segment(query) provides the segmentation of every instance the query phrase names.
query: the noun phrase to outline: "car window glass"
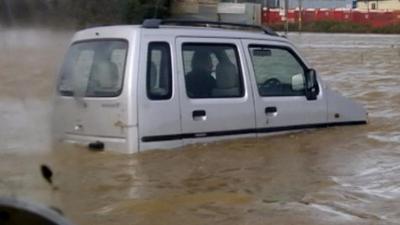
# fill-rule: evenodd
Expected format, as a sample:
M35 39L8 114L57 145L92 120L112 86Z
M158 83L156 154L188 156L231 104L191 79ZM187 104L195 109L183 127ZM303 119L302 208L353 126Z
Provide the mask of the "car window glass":
M168 43L160 42L154 42L149 44L148 52L147 71L147 94L149 99L156 100L161 100L170 99L172 95L172 74L171 69L170 48Z
M61 77L58 86L58 88L61 94L66 96L97 97L111 97L118 96L122 90L123 76L126 59L128 45L126 41L114 40L102 40L98 41L79 42L72 45L67 55L61 70Z
M235 45L227 44L203 44L187 43L183 45L183 63L187 96L191 98L223 98L242 97L244 94L243 81L239 61L238 53Z
M251 46L249 48L254 70L255 78L257 83L258 91L261 96L295 96L304 95L305 91L305 75L304 68L290 51L284 48L278 48L259 46Z

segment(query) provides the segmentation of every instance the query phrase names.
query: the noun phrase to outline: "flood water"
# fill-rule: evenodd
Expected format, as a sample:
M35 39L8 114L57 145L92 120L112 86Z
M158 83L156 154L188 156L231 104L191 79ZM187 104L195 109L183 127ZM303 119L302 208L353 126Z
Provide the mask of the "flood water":
M194 146L168 151L151 151L134 155L122 155L108 152L96 153L74 146L59 146L56 150L50 147L50 128L51 96L54 77L72 32L40 30L1 30L0 38L0 194L20 197L60 208L68 218L76 224L85 225L97 224L101 225L208 224L361 224L400 224L400 100L400 36L392 35L318 34L290 34L289 38L293 40L327 83L334 89L363 103L369 111L370 124L361 126L335 127L255 139L246 139ZM39 166L42 162L50 165L54 171L54 182L58 189L54 190L46 184L39 174Z

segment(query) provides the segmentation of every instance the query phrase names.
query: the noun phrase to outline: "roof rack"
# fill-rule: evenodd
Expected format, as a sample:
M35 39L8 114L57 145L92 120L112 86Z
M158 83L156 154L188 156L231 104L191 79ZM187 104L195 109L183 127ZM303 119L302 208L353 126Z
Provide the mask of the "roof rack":
M273 36L281 36L270 28L265 26L235 23L225 22L210 21L200 20L171 20L151 19L147 19L142 23L142 27L145 28L155 29L160 27L160 25L166 25L187 26L203 26L207 27L230 28L234 27L239 28L255 29L263 31L266 34Z

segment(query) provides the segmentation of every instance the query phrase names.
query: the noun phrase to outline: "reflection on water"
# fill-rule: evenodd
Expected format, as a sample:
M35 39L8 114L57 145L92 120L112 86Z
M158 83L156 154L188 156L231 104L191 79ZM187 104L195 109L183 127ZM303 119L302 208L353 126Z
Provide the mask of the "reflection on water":
M371 121L367 126L336 127L268 137L256 140L248 139L187 147L171 151L152 151L135 155L120 155L108 152L94 153L75 146L58 146L51 151L48 138L51 94L54 74L65 50L65 46L71 35L67 32L33 31L4 31L0 37L0 123L0 193L28 198L61 208L70 219L80 224L268 224L396 224L400 221L399 152L400 129L399 124L400 92L397 86L400 80L400 55L399 36L361 35L292 34L288 37L295 41L312 64L331 87L362 102L368 109ZM40 177L39 166L43 162L54 168L54 184L60 188L54 191Z

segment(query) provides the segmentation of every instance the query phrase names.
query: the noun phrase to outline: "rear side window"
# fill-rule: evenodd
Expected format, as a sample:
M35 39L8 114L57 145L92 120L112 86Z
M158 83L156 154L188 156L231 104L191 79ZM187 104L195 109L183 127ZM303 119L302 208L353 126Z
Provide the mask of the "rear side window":
M305 71L304 67L292 50L283 47L261 46L250 46L249 50L252 60L257 85L260 96L301 96L305 95Z
M75 43L70 48L61 70L60 80L58 85L58 89L61 95L68 96L95 97L114 97L119 95L122 91L123 77L125 67L128 48L128 42L121 40L97 40L95 41L88 41Z
M236 46L231 44L214 44L184 43L182 49L183 60L187 95L190 98L227 98L244 97L244 92L243 81L240 67L239 58Z
M148 98L152 100L163 100L170 99L172 95L172 76L170 50L169 44L164 42L154 42L149 44L148 50L147 69L147 80L146 78L147 94Z

